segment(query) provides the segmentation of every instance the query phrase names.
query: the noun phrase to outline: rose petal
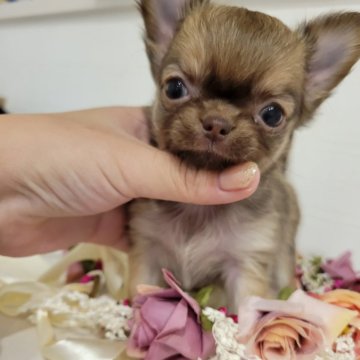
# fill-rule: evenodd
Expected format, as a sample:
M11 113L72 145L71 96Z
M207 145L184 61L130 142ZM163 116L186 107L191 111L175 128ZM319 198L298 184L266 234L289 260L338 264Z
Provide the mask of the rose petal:
M164 269L164 279L169 285L171 289L165 289L143 286L139 288L141 294L134 299L133 306L135 312L134 323L128 343L128 354L132 356L136 355L142 356L147 360L172 359L197 359L198 357L207 358L215 353L215 346L214 339L211 332L204 332L200 323L200 315L201 311L200 307L197 303L191 296L181 289L173 275Z
M178 293L181 297L187 301L187 302L198 316L198 320L200 323L200 316L201 310L199 304L187 293L181 289L177 281L171 272L170 272L165 269L162 270L164 278L164 279L170 287L171 288L178 292Z
M333 260L329 260L321 266L323 270L333 277L343 280L343 286L348 286L355 282L359 279L359 275L355 271L352 264L351 259L351 253L348 251L339 257Z
M184 358L189 359L201 357L205 358L214 352L214 340L212 334L203 331L197 320L197 316L188 305L187 301L183 299L178 304L176 308L172 313L167 323L159 334L149 350L148 357L145 359L153 359L155 360L169 358L177 354L181 354Z
M353 291L345 289L338 289L319 295L320 299L328 303L348 309L353 310L357 312L357 317L350 321L350 325L360 329L360 293Z
M163 299L153 298L155 297L149 297L140 310L143 320L147 319L146 320L151 326L153 328L159 331L164 328L164 327L169 320L173 311L178 307L178 301L167 301Z
M355 352L357 357L355 358L358 359L360 358L360 331L358 330L356 330L353 336L353 338L355 345Z
M266 341L262 347L262 349L260 353L263 360L271 359L272 360L282 360L284 359L289 360L294 358L292 347L288 345L286 346L281 346L277 343Z
M66 283L69 283L78 281L84 274L84 270L82 265L81 262L73 262L68 268L66 276Z
M139 324L135 323L134 323L132 327L131 333L127 342L127 349L126 349L128 356L138 359L142 359L144 358L146 354L146 350L139 349L139 345L135 336L135 335L138 331Z
M353 304L355 309L356 307L360 313L360 293L353 291L345 289L336 289L320 295L320 298L325 301L329 303L336 304L340 303L349 304Z
M303 307L299 304L290 304L286 301L280 300L271 300L265 299L258 297L250 297L240 305L238 314L239 334L240 337L243 337L247 334L253 333L253 330L259 320L264 313L271 312L283 313L290 314L295 312L297 314L301 313Z
M296 330L287 323L286 319L283 320L285 321L274 321L267 329L269 330L267 330L271 335L274 339L277 338L277 341L281 341L281 339L289 338L293 339L300 347L299 336L299 329L296 329ZM262 337L262 339L259 335L259 340L264 340L266 337L269 341L273 341L272 339L268 339L270 338L264 333ZM304 337L306 336L306 332L303 332L305 336ZM303 336L303 334L300 335Z
M340 335L346 326L357 316L356 312L338 307L324 302L307 295L302 290L297 290L291 296L288 301L295 304L302 304L303 308L301 313L293 313L292 315L316 324L322 328L326 336L327 342L329 346L334 342L336 338Z
M156 286L154 286L141 284L136 287L138 295L150 295L156 293L158 293L164 290L163 288Z

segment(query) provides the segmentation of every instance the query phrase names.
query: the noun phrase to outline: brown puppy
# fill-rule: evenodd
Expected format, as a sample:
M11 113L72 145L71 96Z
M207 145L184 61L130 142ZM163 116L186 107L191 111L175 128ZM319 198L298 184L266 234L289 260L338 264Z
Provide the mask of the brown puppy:
M137 200L131 207L130 235L134 245L131 257L132 290L139 283L161 284L161 267L171 270L187 290L193 290L213 282L224 287L229 307L235 309L242 297L251 294L271 296L293 281L295 249L294 243L299 217L298 205L293 189L286 179L286 164L294 130L308 121L334 88L349 72L360 55L360 13L339 13L316 19L292 31L277 19L261 13L239 8L215 5L206 0L141 0L140 5L146 28L146 46L154 79L158 90L150 121L153 142L156 146L177 156L185 163L198 169L221 170L235 164L251 160L259 165L263 177L258 190L250 199L229 205L205 206L149 200Z

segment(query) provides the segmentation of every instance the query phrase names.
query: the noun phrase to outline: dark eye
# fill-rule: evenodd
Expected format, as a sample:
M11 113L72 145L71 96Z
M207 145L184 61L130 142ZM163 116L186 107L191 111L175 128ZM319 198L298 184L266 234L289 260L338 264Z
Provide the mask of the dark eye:
M282 109L279 105L275 104L270 104L261 110L260 115L261 118L264 123L269 127L273 128L277 127L281 124L284 117L284 114Z
M188 95L188 91L183 81L179 78L172 78L167 81L165 91L168 98L174 100L180 99Z

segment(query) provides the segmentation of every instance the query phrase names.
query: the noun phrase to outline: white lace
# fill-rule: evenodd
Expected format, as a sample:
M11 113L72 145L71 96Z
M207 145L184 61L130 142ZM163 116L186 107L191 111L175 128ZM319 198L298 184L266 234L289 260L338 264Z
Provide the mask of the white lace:
M39 306L38 311L46 311L50 317L54 319L58 326L65 328L86 328L95 332L100 332L103 337L113 340L126 340L129 332L129 327L128 323L133 314L133 310L128 306L123 305L106 295L95 298L91 298L87 295L76 291L60 291L59 293L47 299ZM36 324L36 313L29 319Z
M315 360L355 360L356 358L354 341L350 335L346 336L342 336L338 338L335 342L335 351L329 349L321 356L316 357Z
M236 339L236 335L238 332L238 326L232 319L227 317L221 312L211 308L204 309L204 314L208 317L210 321L214 322L212 331L216 344L216 356L210 360L261 360L256 356L250 356L246 354L246 349L245 345L239 343Z

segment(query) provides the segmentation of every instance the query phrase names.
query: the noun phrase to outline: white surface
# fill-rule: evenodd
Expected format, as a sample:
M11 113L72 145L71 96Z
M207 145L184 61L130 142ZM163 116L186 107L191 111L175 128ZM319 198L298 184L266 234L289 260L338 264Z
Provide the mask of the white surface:
M153 87L141 39L141 19L135 11L116 10L52 17L41 17L0 23L0 96L7 96L9 110L15 112L37 112L56 111L115 104L149 104L153 96ZM303 219L299 235L299 246L302 251L333 256L347 249L353 250L358 268L360 264L360 193L359 189L360 179L360 122L358 108L360 88L360 69L359 65L338 89L335 94L321 109L316 119L309 128L298 132L293 151L293 158L290 174L298 191L302 205ZM353 9L360 11L359 1L313 1L307 0L300 5L298 1L234 1L230 2L265 10L292 25L316 14L338 9Z
M39 256L34 256L26 258L11 258L0 256L0 274L1 278L5 278L9 281L19 279L28 280L32 280L36 278L43 272L45 272L48 267L48 263L43 257Z
M31 327L27 321L21 319L6 317L0 313L0 360L42 360L39 349L39 341L37 337L36 327ZM2 280L12 281L17 279L28 280L35 280L48 269L53 257L56 256L56 253L46 256L36 256L18 259L5 258L0 256L0 276Z
M59 14L82 11L88 11L112 8L126 8L133 5L134 1L130 0L56 0L22 0L22 1L11 3L0 3L0 20L5 19L15 19L27 17Z
M39 348L39 341L37 337L36 329L32 327L16 333L10 336L0 339L0 360L44 360L40 353ZM1 326L5 325L12 326L14 321L13 319L9 319L0 316Z
M25 281L30 280L34 280L40 277L44 273L48 270L51 265L58 261L61 256L63 256L63 251L58 251L52 253L45 256L40 255L27 257L23 258L12 258L0 256L0 278L9 282L16 280L21 279Z

